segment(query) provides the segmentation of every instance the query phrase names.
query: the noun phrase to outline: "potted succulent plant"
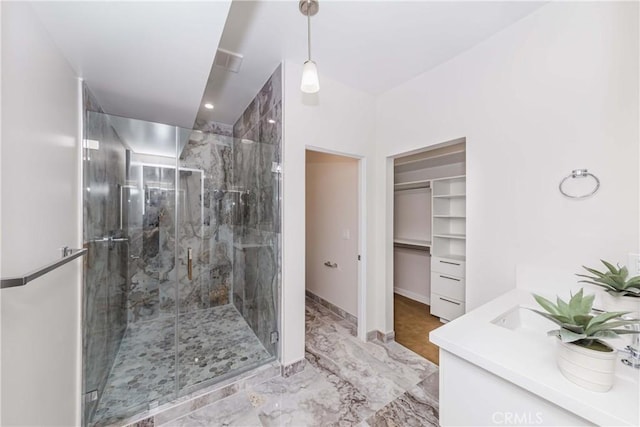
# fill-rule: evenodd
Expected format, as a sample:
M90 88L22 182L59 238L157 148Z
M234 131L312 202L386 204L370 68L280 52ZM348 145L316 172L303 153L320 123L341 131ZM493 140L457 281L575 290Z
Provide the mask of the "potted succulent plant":
M592 275L580 274L576 275L585 279L578 282L583 283L588 283L603 288L606 292L601 293L600 299L603 311L627 311L636 317L640 317L640 276L629 277L629 273L626 267L615 266L606 261L601 260L607 269L607 271L603 272L584 266L582 267Z
M617 352L614 348L601 340L616 338L623 334L637 333L637 331L624 328L629 325L640 324L640 319L621 319L628 312L606 312L595 315L591 313L595 295L584 296L582 288L567 303L558 297L556 304L538 295L533 294L535 299L546 312L531 309L535 312L559 325L559 329L549 331L547 335L559 337L559 344L557 354L557 363L562 374L569 380L574 383L590 390L604 392L609 390L613 385Z

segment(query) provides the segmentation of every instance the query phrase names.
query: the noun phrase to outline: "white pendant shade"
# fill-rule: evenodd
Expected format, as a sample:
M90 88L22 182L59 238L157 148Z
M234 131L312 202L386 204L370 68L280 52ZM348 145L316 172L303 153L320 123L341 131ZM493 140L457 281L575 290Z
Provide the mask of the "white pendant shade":
M316 65L314 61L310 60L304 62L301 83L301 91L305 93L317 93L319 90L319 79Z

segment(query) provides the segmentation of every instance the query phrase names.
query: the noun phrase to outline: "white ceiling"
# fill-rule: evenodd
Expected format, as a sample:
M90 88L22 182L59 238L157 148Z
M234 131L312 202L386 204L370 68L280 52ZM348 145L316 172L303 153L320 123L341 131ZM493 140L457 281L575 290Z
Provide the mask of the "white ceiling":
M306 58L306 19L298 10L298 0L267 1L214 0L201 2L111 2L107 1L63 2L33 2L34 9L58 46L79 76L83 77L107 113L190 128L197 114L202 118L233 124L283 58L302 63ZM320 0L320 11L312 20L312 57L318 64L321 80L325 76L374 94L383 92L459 54L540 7L545 2L502 2L360 1ZM222 48L245 55L240 72L236 74L211 67L219 40ZM215 103L214 111L202 109L203 102Z
M105 115L110 125L111 125L127 147L137 154L146 154L155 156L170 157L176 157L177 153L181 153L184 147L187 143L192 132L190 128L179 128L161 123L132 119L119 116L109 115ZM101 114L99 113L89 113L92 114Z
M378 94L396 86L454 57L542 6L544 2L495 1L449 2L414 1L342 1L320 0L320 12L312 18L312 57L317 62L322 86L322 77L326 76L371 93ZM306 58L307 19L298 11L298 0L283 1L233 1L219 47L245 55L239 74L230 73L214 67L203 100L216 104L213 111L201 109L198 117L233 124L282 59L290 59L301 64Z
M192 128L227 16L231 0L209 2L120 2L98 1L68 2L32 2L34 9L55 42L78 75L83 77L105 111L111 114Z

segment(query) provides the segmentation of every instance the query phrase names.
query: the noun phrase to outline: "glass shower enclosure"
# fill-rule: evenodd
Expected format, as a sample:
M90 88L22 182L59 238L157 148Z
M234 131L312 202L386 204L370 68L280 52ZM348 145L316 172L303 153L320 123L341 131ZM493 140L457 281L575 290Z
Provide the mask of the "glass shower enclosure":
M84 171L84 241L88 252L84 268L83 359L84 425L107 425L165 403L203 387L274 360L277 356L280 253L280 199L279 144L193 130L110 115L88 109L85 113Z

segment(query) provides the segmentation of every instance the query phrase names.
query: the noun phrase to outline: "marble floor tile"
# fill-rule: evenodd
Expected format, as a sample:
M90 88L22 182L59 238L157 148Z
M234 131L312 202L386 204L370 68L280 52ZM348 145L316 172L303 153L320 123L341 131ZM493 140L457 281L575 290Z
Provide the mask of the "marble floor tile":
M417 425L438 425L438 369L435 365L396 343L363 342L358 339L349 327L341 322L341 318L308 298L306 308L306 359L308 363L303 371L287 378L279 377L249 388L247 392L263 426L370 426Z
M354 338L357 334L357 326L352 322L339 316L320 304L307 297L306 300L306 331L313 330L318 331L318 330L328 326L335 329L339 332L354 336Z
M438 374L435 373L416 386L406 392L401 396L377 411L374 415L367 419L367 424L372 427L393 427L397 426L418 427L438 426L439 415L437 398L433 397L435 391L437 394L437 387L434 388L434 379L437 386Z
M248 383L233 395L199 408L179 418L164 422L160 427L223 426L341 426L376 427L405 426L438 426L438 367L395 342L383 343L376 341L366 343L359 340L351 328L332 312L308 299L306 309L306 368L300 372L285 378L280 376ZM202 319L197 319L192 325L201 325Z
M425 364L419 364L410 351L401 351L402 347L394 343L380 344L366 343L344 332L339 325L332 322L329 317L310 313L308 317L309 325L306 335L306 348L307 352L321 358L331 360L344 378L359 387L362 392L366 394L369 399L380 404L386 404L420 381L435 369L434 365L423 359ZM308 311L313 311L314 302L307 302ZM419 370L407 364L405 360L412 362Z
M385 343L375 340L364 344L374 357L380 360L391 369L403 372L406 375L412 376L416 374L420 380L428 377L439 369L437 366L426 359L394 341Z
M303 371L287 378L279 378L248 389L249 397L258 410L260 420L264 426L318 426L341 425L354 425L376 412L365 396L352 384L320 366L310 362Z
M97 426L110 424L146 410L150 402L157 401L160 405L175 398L175 318L165 317L131 324L125 334L91 424ZM178 350L179 362L177 375L180 390L186 390L197 384L234 372L239 372L266 361L273 359L234 306L230 304L179 315L178 325L179 345Z
M253 406L246 393L241 392L200 409L183 417L158 426L156 427L204 427L227 426L239 426L243 427L258 426L262 425L256 410Z

